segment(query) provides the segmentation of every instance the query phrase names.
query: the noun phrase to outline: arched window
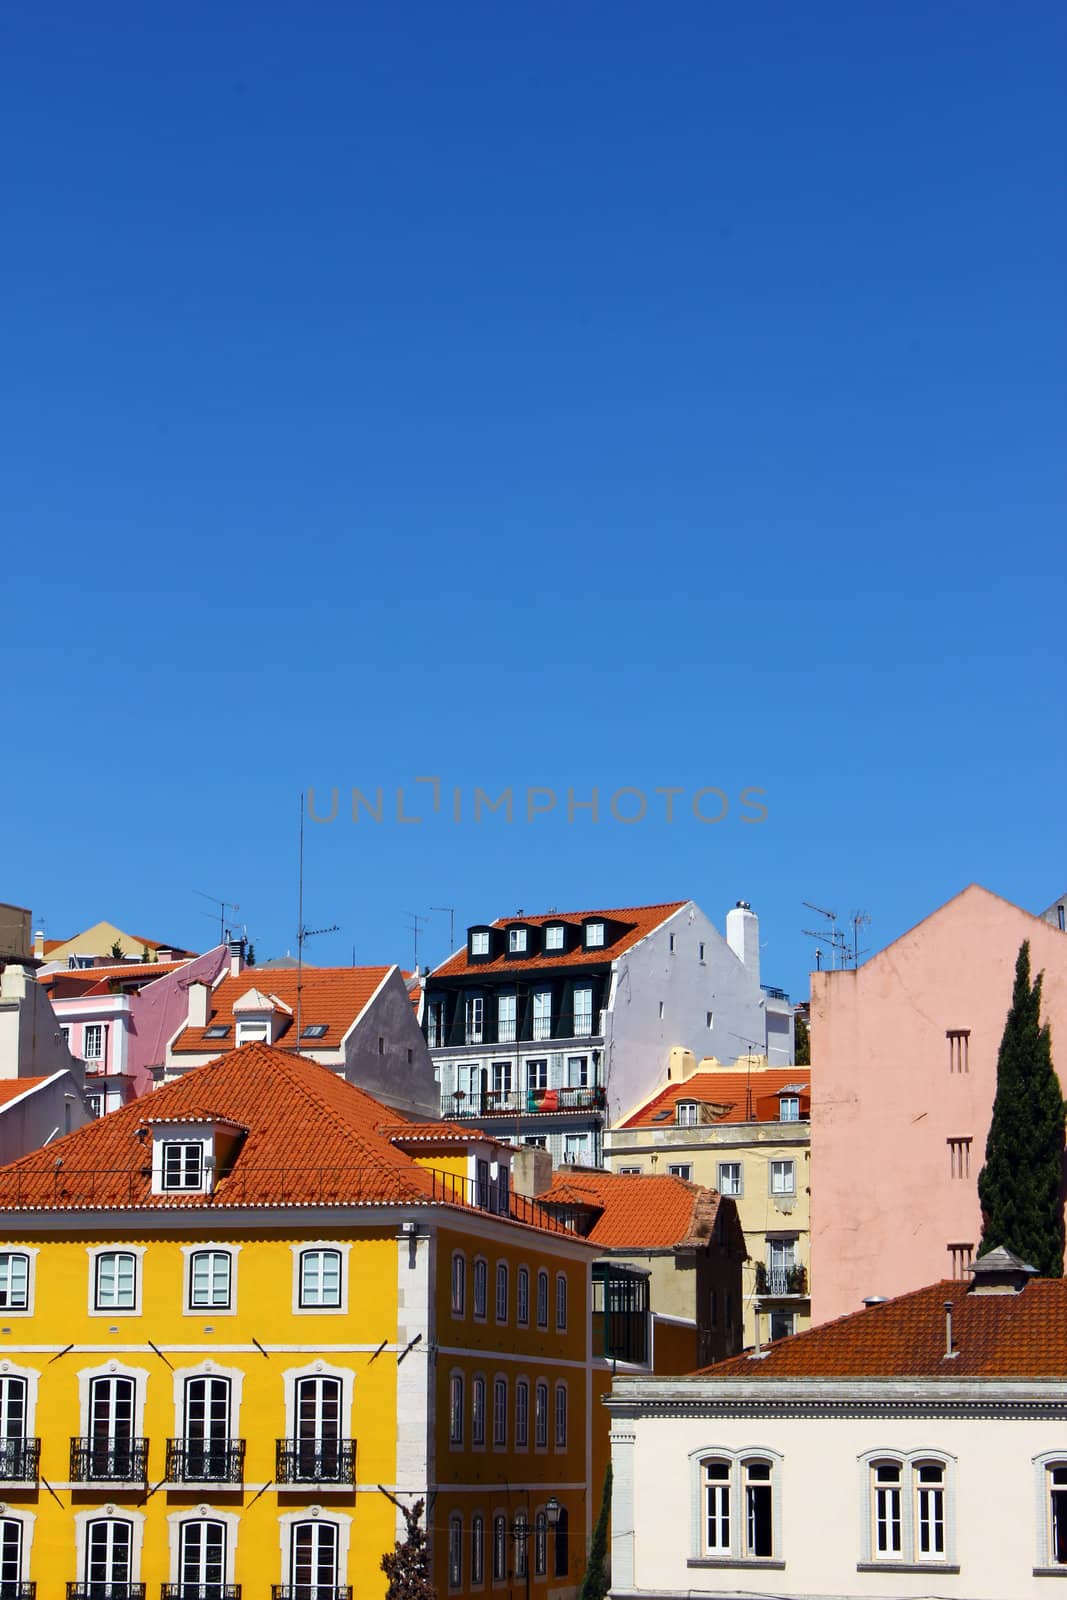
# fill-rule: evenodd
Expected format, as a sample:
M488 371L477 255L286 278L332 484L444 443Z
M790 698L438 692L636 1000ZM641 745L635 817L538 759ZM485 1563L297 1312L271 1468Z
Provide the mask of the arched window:
M874 1452L862 1459L866 1477L867 1523L863 1538L864 1558L873 1562L922 1566L943 1564L951 1560L948 1515L952 1470L952 1459L924 1453Z
M94 1307L97 1311L106 1310L137 1310L137 1256L133 1252L110 1250L98 1252L94 1259Z
M509 1270L506 1262L497 1262L496 1273L496 1294L495 1315L497 1323L506 1323L508 1319L509 1281Z
M464 1379L462 1373L456 1372L450 1376L450 1443L455 1446L462 1445L464 1434Z
M179 1579L183 1592L204 1596L204 1600L215 1600L216 1595L221 1598L226 1580L227 1530L224 1522L195 1517L181 1523L178 1556Z
M548 1443L548 1398L549 1392L547 1382L538 1381L535 1388L535 1447L540 1448L546 1448Z
M484 1446L486 1439L486 1379L477 1375L472 1382L472 1444L476 1446Z
M495 1447L505 1447L507 1443L507 1419L508 1391L506 1378L499 1376L494 1380L493 1391L493 1443Z
M191 1254L189 1265L189 1309L230 1309L232 1296L232 1256L228 1250L213 1249L196 1251Z
M556 1331L566 1331L568 1318L568 1283L566 1275L561 1272L556 1275Z
M458 1514L453 1514L449 1520L448 1545L448 1581L450 1589L460 1589L462 1582L462 1542L463 1538L462 1519Z
M471 1528L471 1585L481 1585L484 1581L484 1518L479 1514L475 1514L472 1519Z
M521 1378L516 1381L515 1398L515 1444L519 1449L528 1447L529 1425L529 1383L527 1379Z
M0 1310L27 1310L29 1302L29 1287L30 1257L25 1252L0 1252Z
M174 1441L175 1449L169 1453L167 1476L172 1482L232 1482L234 1470L240 1482L243 1450L231 1438L231 1383L227 1377L198 1375L187 1379L184 1388L184 1432L182 1440Z
M514 1538L514 1574L516 1578L524 1579L528 1576L529 1556L528 1544L529 1536L528 1520L525 1511L518 1511L515 1516L513 1528Z
M493 1517L493 1581L500 1584L507 1579L507 1521L505 1515L498 1514Z
M534 1568L536 1576L543 1576L547 1574L548 1561L547 1556L547 1548L548 1544L547 1533L548 1524L545 1510L538 1510L535 1516L534 1533Z
M87 1522L86 1531L84 1580L91 1595L119 1592L132 1581L133 1523L118 1517L104 1517Z
M694 1555L747 1560L772 1559L778 1555L778 1458L758 1452L736 1454L727 1450L693 1456L691 1460L699 1477L700 1526L694 1531Z
M523 1266L518 1269L517 1280L517 1321L520 1326L527 1326L529 1322L529 1297L530 1279L528 1267Z
M338 1528L336 1523L325 1520L310 1520L293 1523L290 1535L289 1582L296 1595L314 1597L320 1594L331 1594L340 1581Z
M464 1256L459 1252L455 1252L452 1257L451 1284L451 1306L452 1314L456 1316L464 1316L465 1310L466 1265Z
M473 1296L473 1314L476 1319L483 1320L487 1317L487 1262L479 1256L474 1263Z
M299 1304L301 1308L338 1308L342 1305L341 1252L334 1249L308 1249L300 1252L299 1263Z
M566 1382L557 1382L555 1390L555 1448L560 1449L566 1448L568 1429L568 1394Z
M19 1595L23 1592L21 1588L23 1555L23 1523L12 1518L0 1519L0 1595Z
M549 1297L548 1274L546 1270L540 1269L537 1276L537 1328L547 1329L548 1325L548 1305Z
M33 1479L37 1472L37 1456L36 1441L31 1449L26 1433L28 1396L28 1384L25 1378L8 1374L0 1377L0 1481L8 1482Z

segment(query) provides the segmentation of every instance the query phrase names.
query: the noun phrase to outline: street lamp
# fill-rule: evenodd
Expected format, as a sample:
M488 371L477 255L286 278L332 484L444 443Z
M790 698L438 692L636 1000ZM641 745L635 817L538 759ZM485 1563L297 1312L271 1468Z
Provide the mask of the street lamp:
M561 1510L561 1504L555 1496L551 1496L548 1500L545 1507L547 1519L550 1526L554 1529L558 1526Z

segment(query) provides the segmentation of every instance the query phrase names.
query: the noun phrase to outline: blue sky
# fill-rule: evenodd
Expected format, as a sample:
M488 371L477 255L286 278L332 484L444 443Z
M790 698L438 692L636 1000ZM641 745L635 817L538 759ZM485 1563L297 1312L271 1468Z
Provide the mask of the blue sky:
M305 922L342 929L307 946L313 962L411 960L408 912L455 906L458 926L515 911L694 898L718 921L739 896L761 912L765 976L803 996L813 949L802 900L872 915L868 944L880 947L972 879L1036 909L1064 890L1063 650L1065 357L1064 54L1067 14L1061 4L567 5L82 5L11 0L3 21L0 116L5 157L0 492L7 658L3 898L29 905L56 937L105 916L133 930L199 947L212 937L198 889L235 901L262 956L294 943L299 792L340 790L339 820L307 828ZM517 815L470 819L474 793L511 787ZM351 789L386 791L383 822L350 821ZM613 821L609 797L625 786L649 797L644 821ZM690 797L715 786L731 801L721 824L696 821ZM445 956L449 918L433 913L419 957ZM556 811L525 821L527 788L552 788ZM765 789L766 821L740 821L744 788ZM427 774L441 777L445 809L427 811ZM602 816L565 811L597 787ZM684 789L670 824L658 787ZM397 787L422 823L396 822Z

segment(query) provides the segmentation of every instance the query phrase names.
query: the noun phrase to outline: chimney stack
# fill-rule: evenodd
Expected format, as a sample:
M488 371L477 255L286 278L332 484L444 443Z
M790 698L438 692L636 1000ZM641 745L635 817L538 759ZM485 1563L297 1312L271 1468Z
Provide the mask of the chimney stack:
M740 901L728 913L726 919L726 938L729 946L758 986L760 980L759 918L752 910L748 902Z
M243 937L229 939L228 945L230 960L230 976L239 976L243 970L245 955L245 941Z
M37 930L34 934L34 938L33 953L35 960L41 961L44 957L44 934L43 930Z
M202 1029L207 1026L209 1007L210 987L203 979L197 979L188 986L188 1026Z

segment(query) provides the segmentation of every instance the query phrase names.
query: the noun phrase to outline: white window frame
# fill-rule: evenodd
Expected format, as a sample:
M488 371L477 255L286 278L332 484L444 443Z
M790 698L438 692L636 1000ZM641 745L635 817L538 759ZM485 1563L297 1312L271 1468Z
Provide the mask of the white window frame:
M290 1559L292 1544L292 1528L297 1524L312 1521L335 1525L337 1532L337 1584L344 1586L347 1582L352 1517L340 1512L324 1511L319 1506L305 1506L301 1509L279 1515L278 1522L281 1557L279 1576L282 1585L291 1585L293 1581L291 1574Z
M587 949L603 948L605 943L605 924L601 921L595 921L585 924L585 945Z
M690 1183L692 1180L693 1162L676 1162L668 1164L668 1175Z
M679 1100L676 1104L676 1125L684 1127L691 1127L698 1125L699 1113L698 1102L690 1100Z
M18 1582L23 1583L29 1581L28 1576L32 1569L31 1564L32 1546L36 1517L36 1511L17 1508L5 1503L0 1511L0 1520L17 1524L20 1529L20 1548L19 1552L20 1568Z
M593 991L591 986L584 986L573 990L572 997L572 1036L576 1038L594 1037L593 1020ZM588 1026L580 1026L580 1014L583 1021L588 1014ZM588 1001L588 1007L584 1004L579 1008L579 997Z
M35 1299L37 1256L40 1248L19 1243L6 1244L0 1247L0 1256L21 1257L26 1259L26 1300L24 1306L14 1306L10 1305L0 1307L0 1318L33 1316Z
M147 1386L149 1377L149 1370L129 1366L115 1359L91 1368L79 1369L77 1374L79 1393L80 1436L84 1438L92 1433L91 1411L90 1407L93 1379L119 1377L134 1380L134 1408L132 1438L146 1438L144 1421Z
M515 1381L515 1404L514 1449L526 1451L529 1447L530 1429L530 1379L522 1374Z
M532 999L532 1039L536 1042L542 1042L553 1037L552 1028L552 992L550 988L541 988L534 991Z
M454 1250L451 1257L450 1280L450 1299L451 1315L458 1320L466 1316L466 1257L462 1251Z
M472 1306L472 1316L474 1321L484 1323L488 1317L488 1262L486 1257L479 1255L473 1259L471 1302Z
M794 1158L771 1158L768 1163L768 1170L769 1192L772 1197L794 1197L796 1193L796 1163ZM776 1168L790 1168L789 1176L791 1181L788 1188L779 1186L776 1182Z
M744 1192L744 1165L742 1160L719 1162L717 1170L717 1179L719 1194L728 1197L742 1197ZM737 1168L737 1188L728 1188L724 1185L723 1176L725 1168Z
M210 1241L181 1245L184 1262L183 1289L183 1315L197 1317L235 1316L237 1312L237 1259L242 1245ZM194 1275L193 1270L193 1258L201 1254L224 1255L229 1258L229 1286L228 1301L226 1305L194 1305L193 1300Z
M549 1438L549 1412L550 1394L548 1380L539 1377L534 1383L533 1396L534 1425L533 1430L535 1451L547 1451Z
M568 1445L568 1412L569 1406L568 1387L565 1380L558 1380L555 1384L553 1403L553 1427L554 1449L558 1451L565 1451Z
M106 1057L106 1032L104 1023L85 1023L83 1027L82 1046L82 1058L87 1064L103 1062ZM99 1044L99 1048L94 1052L90 1054L89 1043L91 1034Z
M485 1001L483 995L471 995L466 998L464 1018L465 1024L465 1043L480 1045L484 1043L485 1027Z
M41 1374L39 1370L18 1365L4 1358L0 1363L0 1378L23 1380L26 1386L24 1426L22 1439L37 1437L36 1422L36 1414L39 1386Z
M300 1381L309 1378L331 1378L339 1381L341 1394L339 1421L342 1440L351 1440L353 1436L355 1374L353 1370L319 1359L301 1367L287 1369L282 1373L284 1393L286 1440L295 1440L298 1435L297 1397ZM220 1372L227 1373L229 1369L219 1368Z
M516 1041L517 996L513 993L503 993L497 996L497 1043L510 1043Z
M897 1446L866 1451L859 1459L861 1474L861 1503L864 1509L861 1531L861 1570L950 1571L956 1566L956 1458L940 1448L900 1450ZM881 1462L900 1466L901 1552L878 1553L875 1532L877 1487L874 1473ZM921 1487L918 1475L920 1467L935 1463L943 1472L941 1483L945 1551L939 1554L922 1553L919 1549L919 1503ZM1066 1462L1067 1452L1060 1452Z
M168 1534L170 1582L180 1585L181 1579L180 1555L181 1551L182 1531L185 1525L203 1521L223 1524L226 1530L225 1549L225 1584L232 1585L235 1581L236 1559L236 1548L241 1520L241 1513L224 1511L206 1504L192 1508L184 1508L167 1515Z
M510 1299L510 1272L508 1262L500 1260L496 1263L495 1276L495 1318L498 1325L502 1325L508 1322Z
M105 1244L86 1247L89 1258L88 1310L89 1316L112 1318L142 1315L144 1257L148 1246L129 1243L110 1242ZM134 1256L134 1302L132 1306L111 1306L97 1307L97 1289L100 1258L113 1254Z
M292 1314L302 1316L320 1316L333 1317L347 1315L349 1296L349 1281L348 1258L352 1243L335 1239L318 1239L295 1242L290 1245L293 1263L292 1276ZM339 1283L340 1294L338 1305L302 1305L302 1259L304 1255L318 1251L334 1251L340 1254Z
M174 1426L173 1435L174 1439L185 1439L186 1415L186 1389L189 1381L199 1379L222 1379L229 1383L229 1402L228 1437L235 1439L241 1437L240 1414L246 1372L240 1368L224 1366L215 1361L208 1359L193 1366L176 1368L173 1373Z
M555 1327L557 1332L566 1332L568 1325L568 1279L565 1272L559 1271L556 1275L555 1285L556 1305Z
M450 1450L463 1450L466 1431L465 1406L466 1402L466 1383L464 1371L453 1368L449 1375L448 1401L449 1409L449 1422L448 1429Z
M562 924L550 924L545 926L545 935L544 950L549 951L563 951L565 941L564 928Z
M511 928L508 932L508 954L526 954L528 947L528 930L524 928Z
M490 951L490 940L491 936L489 930L480 930L471 932L471 956L489 955Z
M141 1569L146 1513L110 1503L98 1504L75 1513L73 1518L75 1534L75 1570L78 1584L87 1583L86 1558L89 1524L114 1518L115 1522L132 1523L130 1550L130 1583L141 1582Z
M203 1193L206 1171L205 1152L203 1142L198 1140L166 1139L161 1141L161 1187L165 1193Z
M538 1268L535 1292L536 1296L536 1325L539 1330L546 1330L549 1325L549 1276L546 1268Z
M527 1059L525 1063L526 1089L527 1093L542 1094L547 1092L549 1084L549 1066L548 1059L544 1057ZM543 1078L543 1083L535 1083L531 1081L535 1074L539 1078Z
M530 1267L521 1263L517 1270L516 1291L516 1315L517 1325L521 1327L528 1327L530 1322Z
M461 1513L453 1512L449 1515L447 1551L447 1582L450 1591L459 1591L463 1585L463 1519Z
M471 1448L479 1450L484 1449L487 1441L488 1425L488 1383L484 1373L478 1372L473 1375L471 1381Z
M779 1121L792 1123L800 1121L800 1097L796 1094L779 1095L780 1113Z
M507 1449L508 1433L509 1388L507 1376L497 1372L492 1381L492 1422L491 1433L493 1449Z
M689 1453L691 1502L689 1566L771 1568L780 1568L784 1563L782 1497L783 1458L780 1452L757 1446L734 1448L714 1443ZM762 1556L749 1553L748 1517L746 1513L746 1479L748 1464L762 1462L770 1463L771 1511L771 1554ZM710 1549L706 1544L705 1463L719 1460L730 1466L729 1487L730 1542L728 1549Z
M1067 1557L1062 1563L1055 1559L1054 1535L1056 1518L1053 1510L1052 1495L1054 1486L1067 1495L1067 1481L1061 1486L1055 1486L1051 1475L1056 1468L1067 1473L1067 1448L1043 1453L1032 1459L1036 1515L1035 1521L1036 1541L1034 1570L1036 1575L1067 1574ZM1067 1523L1067 1508L1065 1508L1065 1523Z

